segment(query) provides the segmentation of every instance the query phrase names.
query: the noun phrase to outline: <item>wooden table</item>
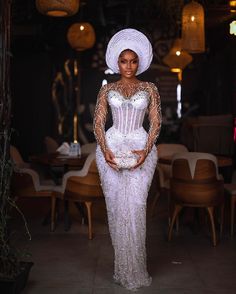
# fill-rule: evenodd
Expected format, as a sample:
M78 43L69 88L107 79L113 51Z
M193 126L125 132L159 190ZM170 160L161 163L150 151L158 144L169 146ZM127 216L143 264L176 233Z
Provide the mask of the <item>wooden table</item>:
M83 167L84 164L88 155L89 154L83 154L79 157L80 156L74 156L62 155L58 153L51 153L49 154L43 154L33 155L29 157L30 162L43 165L45 166L54 167L63 167L65 168L65 172L69 169L67 168Z

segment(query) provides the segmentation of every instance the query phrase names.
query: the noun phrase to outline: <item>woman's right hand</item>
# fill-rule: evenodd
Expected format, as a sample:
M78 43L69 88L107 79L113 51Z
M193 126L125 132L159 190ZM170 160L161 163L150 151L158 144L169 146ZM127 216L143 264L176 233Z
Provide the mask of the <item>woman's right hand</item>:
M114 159L115 157L112 151L108 149L104 152L104 155L105 159L109 166L117 171L119 170L116 163Z

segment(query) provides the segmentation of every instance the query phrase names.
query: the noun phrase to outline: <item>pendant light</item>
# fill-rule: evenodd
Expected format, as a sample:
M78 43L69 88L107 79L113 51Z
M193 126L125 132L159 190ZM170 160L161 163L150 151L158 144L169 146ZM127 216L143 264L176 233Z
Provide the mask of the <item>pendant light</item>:
M189 53L183 50L182 49L182 42L180 38L176 38L174 42L172 47L167 55L164 57L163 62L169 66L172 72L178 73L179 80L181 80L182 79L181 74L182 74L182 70L190 63L191 63L193 58L192 57Z
M232 0L234 1L229 1L230 11L231 12L236 12L236 0Z
M64 17L71 16L77 13L79 8L79 0L36 0L36 6L39 12L45 15L56 17Z
M205 51L205 42L204 19L204 11L202 5L201 5L195 1L193 1L184 6L182 13L182 43L183 49L189 52L190 53L201 53Z
M67 38L69 43L71 47L77 51L83 51L90 48L94 46L96 38L94 29L90 23L86 22L82 22L80 23L74 23L69 29L67 34Z

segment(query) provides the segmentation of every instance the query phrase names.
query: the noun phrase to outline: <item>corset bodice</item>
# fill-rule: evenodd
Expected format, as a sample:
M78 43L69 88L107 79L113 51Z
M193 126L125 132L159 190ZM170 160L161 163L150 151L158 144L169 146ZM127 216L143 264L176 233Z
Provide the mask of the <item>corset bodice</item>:
M127 134L132 132L141 127L143 124L144 117L149 103L149 95L147 91L138 91L129 98L125 98L122 94L115 90L110 90L108 93L108 102L111 109L113 122L113 126L123 134Z

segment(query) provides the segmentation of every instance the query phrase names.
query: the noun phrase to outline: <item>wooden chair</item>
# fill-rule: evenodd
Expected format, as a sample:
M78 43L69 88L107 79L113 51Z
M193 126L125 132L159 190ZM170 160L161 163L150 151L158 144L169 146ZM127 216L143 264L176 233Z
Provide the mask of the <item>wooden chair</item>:
M172 162L172 176L170 180L170 190L171 198L174 203L174 209L168 234L168 240L171 241L173 227L176 218L184 206L193 207L202 207L206 208L209 216L211 225L213 246L216 246L216 234L214 220L214 208L217 206L221 206L221 226L220 230L222 233L224 205L224 186L222 177L218 173L217 160L215 156L207 153L187 152L181 153L175 155Z
M16 147L12 145L10 145L10 155L11 159L15 166L23 168L27 168L31 166L30 165L29 163L24 161L20 153Z
M56 199L57 187L53 181L49 179L40 179L39 173L36 170L32 169L29 163L24 161L20 153L16 147L11 145L10 148L10 156L12 161L14 165L14 169L13 174L11 180L11 192L13 197L17 199L18 198L32 198L47 197L51 198L51 208L55 210ZM53 224L53 220L51 217L51 230L56 226ZM51 209L51 215L55 215L55 211L53 212Z
M168 197L168 220L170 224L169 206L170 202L169 195L170 184L171 170L171 165L162 164L158 162L156 170L158 190L153 200L151 208L151 216L153 216L158 200L160 196L164 195ZM166 156L172 156L177 153L182 152L187 152L188 150L184 145L178 144L160 144L157 146L158 158L160 158Z
M49 136L47 136L44 138L44 142L47 154L48 153L55 153L57 149L59 146L59 145L56 140Z
M61 188L60 189L60 193L59 197L65 200L69 200L75 202L81 202L85 204L87 210L88 220L88 235L89 239L92 239L93 232L92 225L92 206L93 202L99 200L103 199L103 194L102 190L99 176L95 160L95 152L92 152L87 158L82 170L78 171L70 171L64 175ZM55 219L55 214L52 218ZM55 212L55 209L52 210Z
M51 198L51 230L53 230L55 226L54 219L55 219L56 195L58 198L57 192L57 188L53 181L48 180L43 182L40 182L39 176L37 172L32 169L26 168L21 168L15 167L11 181L11 193L14 198L22 198L20 197L29 198L33 198L46 197Z

